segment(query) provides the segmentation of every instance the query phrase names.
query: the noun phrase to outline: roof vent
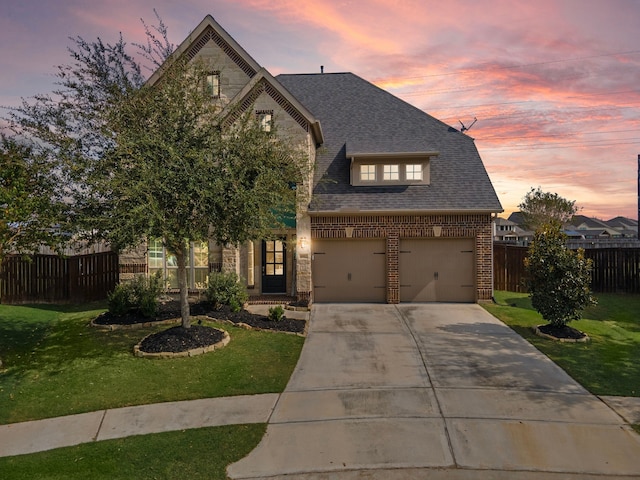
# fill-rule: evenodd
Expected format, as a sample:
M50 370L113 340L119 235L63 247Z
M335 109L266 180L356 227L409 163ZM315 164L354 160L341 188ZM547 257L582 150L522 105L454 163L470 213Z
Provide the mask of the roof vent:
M321 64L320 69L321 74L325 73L324 72L324 66L322 65Z

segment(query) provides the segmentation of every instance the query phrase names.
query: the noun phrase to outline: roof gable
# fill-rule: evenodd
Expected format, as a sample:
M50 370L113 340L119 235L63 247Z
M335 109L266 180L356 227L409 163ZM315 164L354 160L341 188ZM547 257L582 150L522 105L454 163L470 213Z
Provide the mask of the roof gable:
M320 123L307 108L303 105L274 78L266 69L261 68L251 80L223 111L223 115L226 123L232 123L243 113L254 104L256 100L262 93L266 93L288 114L306 131L313 134L316 145L323 144L323 136Z
M247 76L251 78L262 68L214 19L211 15L207 15L193 31L176 49L171 56L178 58L184 55L190 60L196 56L209 41L213 41ZM160 68L149 78L148 83L152 85L162 76L162 68Z

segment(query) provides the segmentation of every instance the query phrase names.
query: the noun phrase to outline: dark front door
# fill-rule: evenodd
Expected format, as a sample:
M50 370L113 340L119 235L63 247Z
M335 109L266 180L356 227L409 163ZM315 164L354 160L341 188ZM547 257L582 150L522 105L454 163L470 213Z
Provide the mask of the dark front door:
M278 239L274 240L264 240L262 243L262 293L286 293L286 247L284 239Z

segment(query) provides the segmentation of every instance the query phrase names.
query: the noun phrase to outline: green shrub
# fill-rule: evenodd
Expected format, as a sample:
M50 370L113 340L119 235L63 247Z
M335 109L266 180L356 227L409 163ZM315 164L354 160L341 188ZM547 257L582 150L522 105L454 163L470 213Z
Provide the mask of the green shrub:
M157 314L158 306L158 298L162 291L162 285L160 271L152 276L148 277L142 275L136 276L132 282L118 284L115 289L108 297L108 304L109 312L115 315L122 315L128 312L134 311L138 312L145 317L152 318Z
M115 315L122 315L128 312L131 308L132 303L131 298L131 289L128 283L120 283L115 287L114 291L108 294L108 308L109 312Z
M234 273L211 272L208 281L208 286L206 292L206 296L209 301L217 305L229 305L234 312L240 311L248 299L245 287L239 276Z
M282 320L284 317L284 310L282 306L278 305L274 307L270 307L268 311L268 318L272 321L277 321L275 322Z
M592 261L586 258L582 249L575 251L568 249L566 245L566 236L560 229L560 224L549 224L543 226L536 232L525 262L528 275L527 286L530 293L532 305L542 316L545 320L557 327L565 326L570 321L580 319L582 310L588 306L595 305L596 301L592 295L589 286L591 278Z

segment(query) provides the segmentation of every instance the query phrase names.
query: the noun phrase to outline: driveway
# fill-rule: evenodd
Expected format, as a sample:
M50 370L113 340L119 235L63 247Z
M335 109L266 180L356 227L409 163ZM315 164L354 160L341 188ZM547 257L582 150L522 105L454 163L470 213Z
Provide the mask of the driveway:
M408 304L404 305L318 304L312 310L309 333L297 366L270 419L266 435L252 454L227 468L230 478L277 478L289 475L305 479L382 479L433 478L470 479L489 478L508 479L592 479L640 477L640 437L627 426L621 418L596 397L586 391L546 357L479 306L471 304Z

